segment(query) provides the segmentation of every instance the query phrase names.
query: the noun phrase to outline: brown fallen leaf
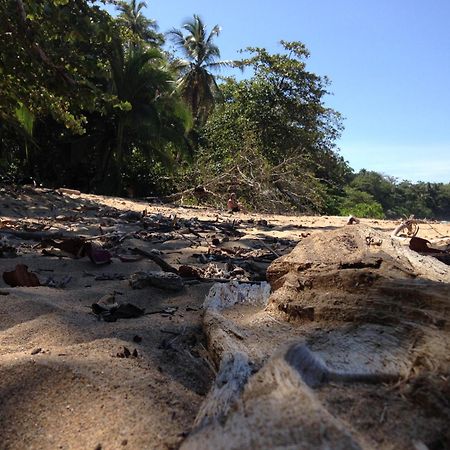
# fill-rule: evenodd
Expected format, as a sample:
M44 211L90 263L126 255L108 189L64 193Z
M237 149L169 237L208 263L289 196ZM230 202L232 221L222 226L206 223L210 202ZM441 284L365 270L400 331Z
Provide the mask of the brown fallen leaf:
M84 255L83 251L84 251L85 240L82 238L68 238L66 239L60 239L56 240L52 239L48 239L42 242L42 246L45 247L42 252L44 255L57 256L66 256L70 257L79 258Z
M416 236L412 237L409 244L409 248L414 251L422 253L445 253L445 252L439 249L435 249L431 247L428 246L428 244L432 244L427 240Z
M191 266L185 265L181 265L178 269L179 275L184 278L202 278L203 276L203 270L200 268L196 268Z
M28 267L23 264L18 264L14 271L6 272L3 273L3 279L9 286L14 287L20 286L31 287L40 286L41 284L36 274L28 271Z

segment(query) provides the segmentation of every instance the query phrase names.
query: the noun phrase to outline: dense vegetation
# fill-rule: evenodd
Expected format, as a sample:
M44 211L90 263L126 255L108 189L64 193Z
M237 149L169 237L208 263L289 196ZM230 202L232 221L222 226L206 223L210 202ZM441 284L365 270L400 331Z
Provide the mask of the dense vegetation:
M344 214L382 218L414 214L419 217L450 218L450 184L400 182L374 172L362 171L356 175L338 153L335 143L343 129L340 114L324 105L329 80L306 70L308 51L301 42L280 42L280 53L272 54L263 48L247 48L240 61L222 61L216 39L220 32L219 25L209 29L196 14L189 22L164 34L160 33L156 21L143 15L144 1L46 0L40 1L0 0L0 176L4 182L23 182L31 179L48 186L66 186L92 192L139 196L166 195L184 190L188 199L195 186L203 185L209 194L208 203L222 205L229 192L234 191L247 206L262 211ZM251 77L242 79L216 77L220 67L250 68ZM113 17L102 7L106 2L116 5L118 16ZM172 41L178 50L176 54L166 51L165 39Z

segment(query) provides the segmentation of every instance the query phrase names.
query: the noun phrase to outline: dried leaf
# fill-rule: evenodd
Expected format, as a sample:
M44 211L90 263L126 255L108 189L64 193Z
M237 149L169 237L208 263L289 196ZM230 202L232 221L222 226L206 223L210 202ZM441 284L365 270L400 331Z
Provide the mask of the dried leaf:
M12 287L23 286L27 287L31 287L40 286L41 284L36 274L28 271L28 267L22 264L18 264L14 271L8 272L3 272L3 278L6 284Z
M178 268L178 272L181 277L186 278L195 278L199 279L203 277L203 272L200 268L196 268L191 266L186 265L182 265Z
M409 244L409 248L414 251L422 253L445 253L444 251L430 247L429 248L428 244L432 244L427 240L422 238L416 237L412 237Z

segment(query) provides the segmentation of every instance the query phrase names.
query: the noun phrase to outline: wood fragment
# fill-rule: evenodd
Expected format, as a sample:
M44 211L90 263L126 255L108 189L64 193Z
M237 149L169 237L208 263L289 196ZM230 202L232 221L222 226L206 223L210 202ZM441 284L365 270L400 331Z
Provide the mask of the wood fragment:
M130 286L134 289L141 289L145 287L152 286L160 288L165 290L176 291L182 290L184 286L184 282L180 276L174 273L150 271L151 272L138 272L134 274L130 277L129 282Z
M145 251L146 250L141 249L134 247L136 248L129 248L129 250L136 254L138 254L146 257L150 259L156 263L164 272L168 272L173 273L178 275L178 271L177 269L166 262L164 260L154 253Z

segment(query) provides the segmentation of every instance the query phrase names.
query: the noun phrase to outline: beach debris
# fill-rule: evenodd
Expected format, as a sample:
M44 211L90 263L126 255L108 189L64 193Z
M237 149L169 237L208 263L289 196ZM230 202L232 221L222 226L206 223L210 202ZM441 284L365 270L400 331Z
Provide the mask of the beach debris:
M137 349L134 349L132 353L126 346L123 346L123 350L117 353L116 356L120 358L126 358L133 357L137 358L138 356L138 354Z
M431 245L430 241L426 240L426 239L415 236L413 237L412 237L410 241L409 246L410 249L420 253L445 253L445 251L438 249L433 248L428 246L429 243Z
M181 277L185 278L189 278L198 279L203 278L204 272L202 268L189 266L190 265L182 265L178 268L178 272Z
M70 281L72 280L72 276L69 275L65 276L60 280L56 280L51 276L47 277L47 279L41 285L45 286L53 288L65 288Z
M410 239L409 248L412 250L424 255L432 256L445 264L450 265L450 252L443 250L427 246L432 244L428 240L415 236Z
M57 240L50 239L42 242L41 245L46 246L50 245L50 248L44 248L43 253L47 255L64 256L68 256L76 258L84 257L84 253L85 239L77 237L75 238L68 238ZM57 249L61 252L55 254L55 249Z
M183 289L184 285L182 278L178 275L174 273L168 272L162 272L150 271L148 272L137 272L132 275L129 280L129 283L132 289L140 289L151 286L159 288L164 290L175 291L179 291Z
M91 307L93 313L106 322L114 322L120 319L124 319L139 318L145 314L145 310L138 307L131 303L119 303L115 301L114 295L109 295L101 298L97 303L93 303Z
M0 241L0 258L12 258L17 256L17 249L7 243L2 241L1 243Z
M348 225L359 224L360 222L361 221L352 215L351 214L348 218L348 219L346 224Z
M53 239L46 239L40 244L45 247L50 246L49 248L45 248L41 251L44 255L61 257L62 256L77 258L88 256L91 261L92 262L97 265L110 264L112 256L110 252L97 244L90 242L86 242L86 238L76 237L75 238Z
M60 194L73 195L79 195L82 193L78 190L66 188L60 188L56 191L60 193Z
M3 273L3 279L5 283L12 287L24 286L25 287L33 287L40 286L41 284L36 274L28 271L28 266L19 263L13 271Z
M96 276L94 274L84 275L87 276L94 276L96 281L108 281L119 280L123 280L125 279L125 275L121 273L103 273Z
M178 270L166 262L159 256L162 253L154 249L149 252L139 248L130 248L129 250L136 254L146 257L150 259L156 263L163 271L171 273L178 274Z
M33 349L30 354L33 355L35 355L41 352L42 350L43 349L39 347L34 349Z
M143 214L139 212L131 210L119 215L119 218L127 221L134 222L141 220L143 216Z
M137 262L141 261L144 257L145 256L140 256L122 255L117 255L121 262L129 263L130 262Z
M419 230L419 223L426 223L426 221L422 220L415 219L413 214L409 218L405 219L395 228L391 234L392 237L397 237L402 231L406 230L406 237L414 237L418 234Z
M109 251L104 249L98 245L90 242L89 242L84 245L83 250L84 254L86 254L93 263L97 265L101 265L110 263L112 255Z
M179 307L170 307L168 306L163 309L155 310L147 312L144 314L147 315L160 314L172 316L177 312L178 308Z

